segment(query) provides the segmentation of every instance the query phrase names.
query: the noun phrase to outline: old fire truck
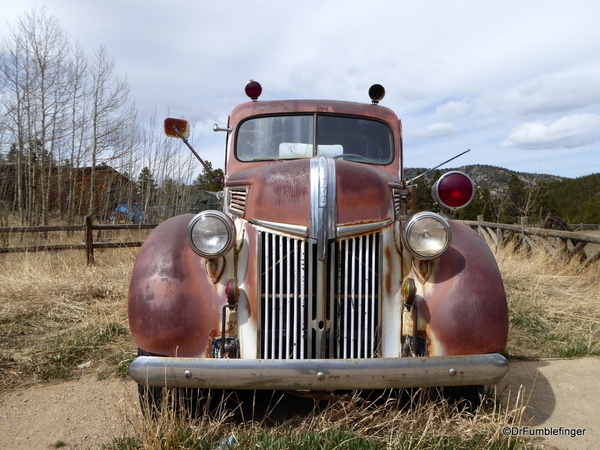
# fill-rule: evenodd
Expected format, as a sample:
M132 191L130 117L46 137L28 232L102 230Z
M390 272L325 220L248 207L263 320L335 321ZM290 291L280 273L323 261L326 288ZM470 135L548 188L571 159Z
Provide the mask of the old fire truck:
M486 243L469 227L448 217L451 212L468 204L474 195L474 184L467 175L456 171L445 173L431 189L444 214L412 211L410 190L403 176L402 125L393 111L379 104L386 91L378 84L369 89L370 103L312 100L261 101L261 84L251 80L245 90L251 100L234 108L225 127L213 127L226 135L223 209L173 217L159 225L146 239L135 262L130 283L128 304L130 328L140 354L129 367L130 375L140 386L202 389L328 391L443 386L472 386L494 384L504 377L510 366L500 353L507 343L508 315L504 286L494 257ZM165 133L182 138L188 146L189 124L184 120L166 119Z

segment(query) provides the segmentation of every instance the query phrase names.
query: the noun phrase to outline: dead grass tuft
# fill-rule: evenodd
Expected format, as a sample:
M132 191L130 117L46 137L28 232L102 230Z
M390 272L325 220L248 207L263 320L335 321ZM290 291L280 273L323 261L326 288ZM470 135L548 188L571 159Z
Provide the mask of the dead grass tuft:
M509 304L510 324L509 341L506 351L509 356L523 358L560 357L575 357L600 354L600 269L597 263L582 271L579 263L575 261L568 263L552 258L543 250L515 254L507 249L503 249L495 254L503 276Z
M132 357L134 350L128 330L126 303L129 274L135 258L136 250L121 249L96 253L96 265L87 266L83 252L37 253L0 255L3 270L0 276L0 381L5 388L23 380L31 381L70 377L84 370L107 370L107 365L119 365L120 360Z
M225 412L216 415L202 414L196 419L187 419L177 414L172 406L153 419L148 416L138 415L133 418L134 435L128 435L114 441L108 448L113 450L138 449L172 449L278 448L311 450L315 448L332 449L425 449L438 450L451 448L470 449L522 449L535 447L519 439L502 435L502 430L506 427L520 426L524 409L522 393L508 397L515 399L513 404L502 406L493 392L485 404L473 412L461 412L444 400L431 401L430 396L422 391L415 391L411 398L400 401L393 397L382 396L377 402L366 400L357 393L342 401L334 401L321 408L316 402L313 412L281 422L264 419L258 422L231 420L233 414Z

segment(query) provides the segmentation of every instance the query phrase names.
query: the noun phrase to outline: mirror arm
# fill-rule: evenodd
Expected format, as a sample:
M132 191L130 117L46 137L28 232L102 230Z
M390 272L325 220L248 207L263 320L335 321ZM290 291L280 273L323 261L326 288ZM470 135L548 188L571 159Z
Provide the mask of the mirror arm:
M180 137L193 154L200 162L203 166L205 170L209 173L213 180L215 182L221 186L223 186L223 183L221 179L215 175L215 174L202 158L199 155L194 149L185 137L184 137L176 126L174 126L173 129L176 134Z

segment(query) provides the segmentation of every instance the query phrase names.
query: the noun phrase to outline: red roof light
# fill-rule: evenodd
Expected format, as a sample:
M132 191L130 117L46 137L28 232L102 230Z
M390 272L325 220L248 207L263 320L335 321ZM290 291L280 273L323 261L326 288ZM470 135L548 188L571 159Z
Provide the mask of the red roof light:
M432 187L432 195L437 202L444 208L450 210L455 210L467 206L473 198L475 189L475 185L469 176L461 172L455 171L445 173Z
M245 88L245 92L248 97L253 101L257 101L257 100L260 96L262 92L262 89L261 84L253 80L251 80L246 84Z

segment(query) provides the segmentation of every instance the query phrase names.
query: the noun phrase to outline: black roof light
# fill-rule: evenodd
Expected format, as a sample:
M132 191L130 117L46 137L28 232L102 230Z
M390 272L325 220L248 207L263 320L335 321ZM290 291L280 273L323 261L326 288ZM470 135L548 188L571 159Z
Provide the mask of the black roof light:
M385 94L385 89L382 85L378 84L373 84L369 90L369 96L371 99L373 104L377 104L384 98Z

